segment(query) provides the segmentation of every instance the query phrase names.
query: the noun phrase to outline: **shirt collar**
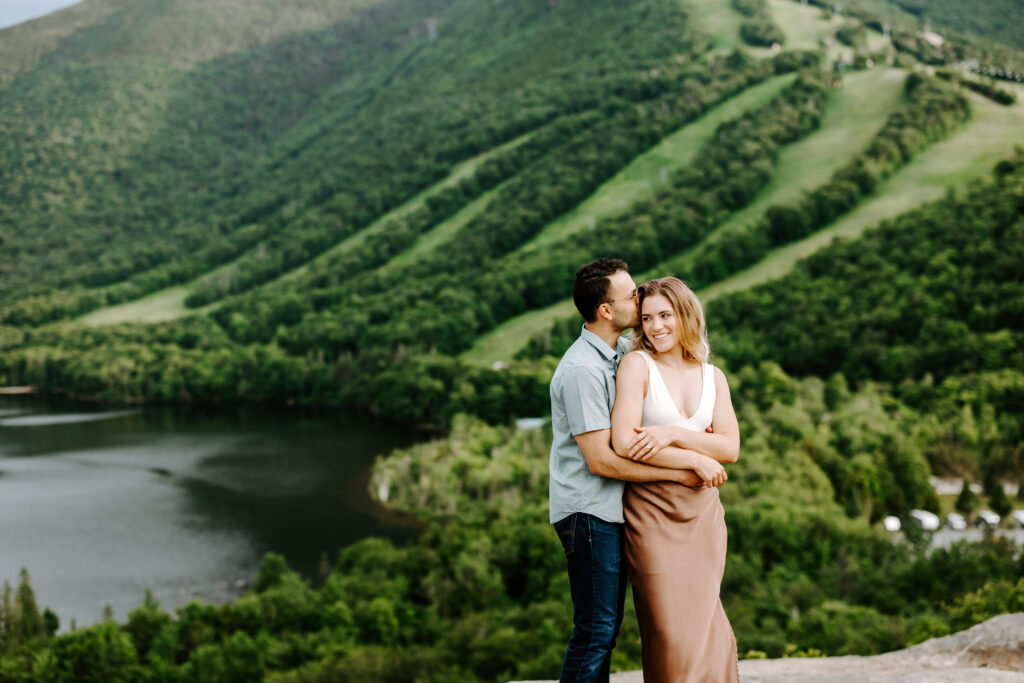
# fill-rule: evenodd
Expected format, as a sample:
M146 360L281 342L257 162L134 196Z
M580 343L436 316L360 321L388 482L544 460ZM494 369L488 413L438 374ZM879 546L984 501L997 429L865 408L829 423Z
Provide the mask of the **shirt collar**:
M615 361L619 359L618 348L611 348L603 339L583 326L581 333L581 337L598 350L605 359L609 361ZM619 345L617 341L616 347Z

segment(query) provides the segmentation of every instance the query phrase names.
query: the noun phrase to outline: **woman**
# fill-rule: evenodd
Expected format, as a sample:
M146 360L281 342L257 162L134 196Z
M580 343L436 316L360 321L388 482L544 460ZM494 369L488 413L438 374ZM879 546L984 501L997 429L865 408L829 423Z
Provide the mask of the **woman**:
M654 683L739 681L736 641L718 595L725 564L727 534L717 486L727 479L721 462L735 462L739 451L738 427L724 373L710 364L704 317L699 298L677 278L660 278L638 287L640 320L634 331L634 351L622 358L616 380L616 397L612 415L612 440L617 454L664 467L693 470L706 482L703 487L691 488L669 482L628 484L623 499L625 521L626 557L641 635L644 680Z

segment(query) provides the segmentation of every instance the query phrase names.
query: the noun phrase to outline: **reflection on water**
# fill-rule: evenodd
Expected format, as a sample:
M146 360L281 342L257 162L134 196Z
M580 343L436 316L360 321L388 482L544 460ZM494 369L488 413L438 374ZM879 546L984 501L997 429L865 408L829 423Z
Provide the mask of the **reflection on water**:
M377 455L412 442L415 436L402 427L334 415L278 414L265 410L200 411L189 413L174 409L88 411L79 406L48 405L37 399L8 397L0 401L0 580L16 581L20 567L28 567L40 602L55 609L65 629L73 617L80 626L100 620L104 604L110 604L120 620L139 602L148 585L168 610L196 596L219 602L236 594L252 579L264 552L284 553L292 566L311 576L325 553L331 559L338 549L370 534L405 539L413 532L388 522L374 509L365 492L366 470Z
M140 411L134 410L122 410L91 413L71 413L47 415L31 415L19 417L0 419L0 427L34 427L74 423L79 422L89 422L108 419L114 419L135 414Z

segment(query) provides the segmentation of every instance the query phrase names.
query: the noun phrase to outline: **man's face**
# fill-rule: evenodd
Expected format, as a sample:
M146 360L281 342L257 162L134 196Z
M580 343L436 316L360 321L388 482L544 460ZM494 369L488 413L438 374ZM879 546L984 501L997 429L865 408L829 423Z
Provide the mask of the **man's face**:
M608 306L612 314L611 322L619 331L636 326L638 320L638 312L636 296L636 286L628 271L618 271L609 277L610 285L608 296L610 302Z

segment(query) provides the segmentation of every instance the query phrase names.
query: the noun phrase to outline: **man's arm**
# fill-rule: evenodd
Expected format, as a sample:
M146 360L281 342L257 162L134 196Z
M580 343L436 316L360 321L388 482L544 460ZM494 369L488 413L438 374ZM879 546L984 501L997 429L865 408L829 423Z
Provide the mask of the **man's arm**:
M668 469L638 462L616 455L610 444L611 429L601 429L574 436L592 474L625 481L639 482L670 481L693 487L705 486L705 481L690 469Z

